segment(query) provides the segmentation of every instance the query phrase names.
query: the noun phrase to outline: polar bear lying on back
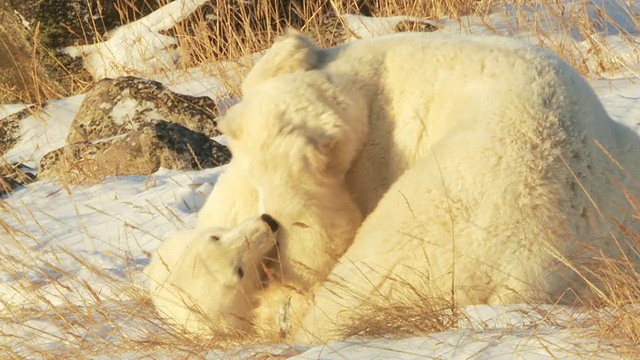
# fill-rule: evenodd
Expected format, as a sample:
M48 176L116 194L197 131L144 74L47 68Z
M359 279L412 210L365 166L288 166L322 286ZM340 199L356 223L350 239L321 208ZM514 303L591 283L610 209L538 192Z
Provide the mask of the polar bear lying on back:
M210 335L217 331L232 332L251 331L251 311L255 306L257 292L262 288L260 276L261 266L266 254L275 247L279 225L270 215L264 214L259 217L251 218L231 229L212 227L202 228L181 232L168 239L154 251L150 264L143 270L148 280L151 297L159 314L168 320L171 325L178 329L201 335Z
M579 269L589 266L594 257L620 255L611 234L616 231L611 218L628 227L633 223L626 197L616 186L629 186L640 173L640 142L637 135L609 118L590 86L564 61L542 49L508 38L480 36L455 36L436 34L404 34L352 42L332 49L318 49L300 35L289 36L275 45L253 69L244 84L245 98L221 127L229 137L232 152L246 172L260 179L254 186L265 189L277 187L268 177L279 169L309 167L309 160L297 152L285 158L264 158L254 144L280 144L281 138L268 131L256 131L262 123L269 128L306 120L316 130L309 134L309 145L323 145L328 155L326 173L349 166L345 179L361 210L368 215L353 243L330 274L329 279L312 292L312 307L303 318L303 330L294 333L298 341L323 341L337 337L336 329L347 322L346 314L365 305L409 303L410 288L437 298L450 298L453 293L458 305L485 303L491 304L530 301L572 301L572 292L584 296L585 285L567 263ZM342 102L319 101L315 107L290 110L266 105L281 101L282 92L295 93L295 85L311 78L324 78L321 88L304 88L317 96L340 97ZM322 124L337 113L346 124L360 124L362 113L367 114L368 135L358 144L349 132L341 139L332 126L323 129L329 143L317 143L323 136ZM282 310L267 295L279 292L277 287L265 292L259 314L270 314ZM277 201L267 189L258 197L277 207ZM311 259L316 256L312 250L294 256ZM344 99L363 111L342 108ZM300 208L293 215L280 208L280 216L299 217ZM625 166L623 172L603 149ZM312 187L320 185L301 181L297 186ZM308 199L310 212L316 199ZM322 214L328 224L332 214ZM383 160L377 168L374 159Z

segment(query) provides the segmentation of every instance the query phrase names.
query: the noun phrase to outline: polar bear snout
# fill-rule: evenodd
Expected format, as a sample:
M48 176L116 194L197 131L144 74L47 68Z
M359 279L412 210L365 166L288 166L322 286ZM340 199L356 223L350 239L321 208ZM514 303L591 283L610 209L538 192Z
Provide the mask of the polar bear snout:
M269 227L271 231L275 233L276 232L278 231L280 225L279 224L273 217L268 214L262 214L260 217Z

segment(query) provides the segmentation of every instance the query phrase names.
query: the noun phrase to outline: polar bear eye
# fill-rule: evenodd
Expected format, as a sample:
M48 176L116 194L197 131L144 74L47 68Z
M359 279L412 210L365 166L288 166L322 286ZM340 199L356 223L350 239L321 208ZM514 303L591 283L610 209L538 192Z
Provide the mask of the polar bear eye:
M244 276L244 272L242 268L243 267L237 267L236 270L236 274L238 275L239 279L242 279Z
M219 237L214 235L210 235L209 238L210 241L215 242L219 241L220 239Z

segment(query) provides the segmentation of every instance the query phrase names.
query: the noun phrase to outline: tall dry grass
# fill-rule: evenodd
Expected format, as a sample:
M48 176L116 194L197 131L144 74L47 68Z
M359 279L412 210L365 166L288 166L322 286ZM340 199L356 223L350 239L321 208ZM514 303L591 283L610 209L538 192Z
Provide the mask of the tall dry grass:
M214 351L225 351L231 356L236 353L238 358L276 358L279 353L294 354L295 350L287 345L268 352L259 348L251 349L256 341L249 341L245 335L232 335L212 332L211 337L195 338L176 330L158 316L144 285L140 272L147 262L140 255L143 251L134 244L129 248L101 252L98 256L108 258L116 268L96 263L90 251L79 253L57 245L54 234L41 224L43 218L55 219L59 214L44 212L35 213L26 207L21 211L0 199L0 359L85 359L97 356L110 358L119 357L130 359L165 358L185 359L202 358ZM162 209L149 204L133 204L143 212L154 213L175 224L176 231L184 227L180 217L168 209ZM124 227L156 237L160 234L151 234L129 223L121 223ZM96 241L87 230L87 242ZM62 188L58 191L71 192L71 188Z
M640 269L636 266L637 260L640 256L640 233L622 224L613 224L623 235L618 241L627 243L630 251L617 258L601 257L591 269L592 273L590 275L597 279L601 287L594 289L594 298L590 305L591 312L589 317L595 328L598 337L615 341L619 346L618 350L621 356L632 358L640 357L640 295ZM640 202L636 196L638 189L631 191L623 189L631 206L633 217L636 221L635 226L640 220Z
M631 65L637 58L637 45L632 35L639 27L638 8L631 2L620 0L583 2L573 7L560 0L434 0L421 1L399 0L301 0L244 2L222 0L205 4L191 16L165 33L178 39L182 71L201 65L215 66L221 60L246 59L248 55L266 48L289 26L300 29L324 46L334 45L344 41L350 33L339 15L349 13L360 13L375 16L410 15L438 20L445 18L458 19L460 27L469 30L469 20L463 16L471 14L483 20L485 28L504 34L505 30L495 24L490 16L502 12L513 32L526 31L534 35L536 41L564 58L585 75L596 76L611 71L623 69L634 71ZM56 79L47 78L42 72L23 77L24 88L38 89L37 98L18 93L13 89L0 85L6 99L10 98L32 103L83 92L92 83L85 73L78 71L77 64L56 56L55 50L43 47L37 27L32 32L33 48L28 58L15 59L16 63L24 64L45 61L56 70ZM98 0L98 13L91 15L91 28L77 34L79 45L105 41L108 35L100 31L106 27L101 22L104 8ZM121 23L125 24L139 19L145 12L131 0L118 0L115 9L121 15ZM145 7L155 9L170 2L169 0L146 0ZM602 35L618 34L624 43L611 45ZM242 75L248 70L247 63L238 63L238 72ZM626 45L629 50L628 56L621 56L616 49ZM238 94L233 81L229 81L233 94ZM568 39L582 40L577 42Z
M11 37L21 38L22 32L15 23L5 22L0 28L0 104L18 102L39 104L51 98L60 97L65 94L57 83L50 76L40 62L40 58L37 54L39 46L35 45L29 48L28 41L10 40Z
M638 62L637 45L634 35L640 28L640 19L637 15L639 8L634 2L622 0L600 1L586 1L574 4L555 0L542 0L538 2L523 0L515 0L507 13L513 19L512 26L533 34L538 44L549 49L563 58L585 75L593 77L620 70L627 70L637 76L633 65ZM608 35L617 35L623 42L611 44L607 39ZM625 57L619 53L625 46L630 53Z
M11 277L0 295L0 352L3 358L85 358L95 355L129 355L140 358L157 353L168 353L177 358L202 357L212 349L226 349L247 345L242 341L217 337L207 340L197 340L173 330L158 318L145 291L134 283L139 266L131 265L123 277L96 267L88 260L49 243L47 229L42 228L38 235L25 233L6 222L10 218L19 224L25 223L9 205L0 199L0 270ZM570 8L555 0L537 1L538 11L532 11L533 2L529 0L436 0L420 2L405 0L354 1L326 0L302 0L284 8L272 2L242 2L223 0L199 10L188 20L177 25L169 33L179 39L183 70L205 64L225 64L223 74L230 74L227 82L230 94L239 94L234 78L242 76L251 65L244 61L248 55L266 48L288 25L298 28L326 46L342 42L346 35L343 22L336 14L360 12L376 16L407 15L437 19L448 17L459 19L461 28L467 26L462 16L472 13L485 20L486 27L500 33L489 17L501 5L509 5L508 11L513 27L530 31L541 45L559 54L587 76L622 69L633 70L631 59L621 58L601 36L604 28L620 33L631 48L638 50L630 29L640 29L639 18L630 4L621 0L613 0L623 14L630 14L631 24L623 27L597 3ZM594 301L585 308L589 321L577 322L573 326L593 329L596 335L622 344L618 350L631 357L640 357L640 350L634 345L640 342L640 279L636 268L628 260L604 258L594 273L605 286L604 291L594 291ZM454 329L460 321L459 316L449 312L451 306L418 293L408 306L376 308L359 318L354 318L353 327L344 330L345 335L369 336L416 334ZM84 91L91 83L86 77L80 76L57 60L54 53L40 44L37 29L34 34L34 48L28 52L28 57L14 59L15 63L38 62L43 54L59 64L66 75L62 82L71 86L60 91L59 81L29 70L23 80L25 88L35 88L37 95L11 94L22 102L35 103ZM66 273L63 259L71 259L117 292L119 297L104 297L98 288L81 277ZM118 5L123 24L137 19L140 13L128 0L122 0ZM103 34L96 31L96 37L80 34L79 42L90 43L104 40ZM640 244L640 235L624 228L628 241ZM636 217L640 219L640 201L629 195ZM567 39L568 35L586 40L580 45ZM132 261L124 252L116 255L125 263ZM40 259L38 249L47 249L47 260ZM8 94L17 90L0 86L0 93ZM258 353L255 358L270 358L274 355ZM30 214L36 223L42 214ZM55 328L41 327L43 323L55 324ZM169 0L150 5L156 7ZM51 346L52 342L65 345Z

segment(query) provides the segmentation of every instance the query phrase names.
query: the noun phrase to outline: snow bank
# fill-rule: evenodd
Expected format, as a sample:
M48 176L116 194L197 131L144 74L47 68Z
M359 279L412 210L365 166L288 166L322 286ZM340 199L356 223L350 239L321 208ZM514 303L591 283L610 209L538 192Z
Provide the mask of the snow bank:
M110 78L127 75L145 75L154 74L162 70L168 70L175 69L180 59L177 39L164 35L159 32L169 29L193 12L207 0L176 0L164 6L150 14L134 22L119 27L108 34L108 40L96 44L64 47L62 51L70 56L83 58L85 66L95 79Z

